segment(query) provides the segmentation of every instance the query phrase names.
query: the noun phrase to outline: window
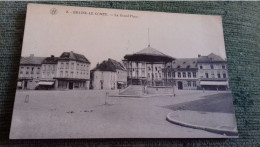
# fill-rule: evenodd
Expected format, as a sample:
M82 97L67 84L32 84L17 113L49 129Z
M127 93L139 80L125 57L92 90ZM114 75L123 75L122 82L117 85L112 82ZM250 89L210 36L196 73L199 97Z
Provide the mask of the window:
M20 74L23 74L23 71L21 71Z
M63 71L60 71L60 77L63 77Z
M73 77L74 72L71 72L71 77Z
M181 78L181 74L182 73L178 72L178 77Z
M66 65L66 69L69 69L69 63L67 61Z
M157 67L155 67L156 72L157 71Z
M226 68L225 65L222 65L222 69L225 69Z
M196 72L193 72L193 77L196 78Z
M21 67L21 69L24 69L24 67Z
M148 68L149 72L151 69L149 66Z
M168 73L168 77L171 77L171 73L169 71Z
M156 72L155 75L156 80L158 77Z
M218 74L218 78L221 78L220 74L218 72L217 76Z
M68 71L65 71L65 76L68 77L69 75L68 76Z
M198 86L196 85L196 81L193 81L193 87L194 87Z
M200 65L200 69L203 69L203 67L204 66Z
M26 68L29 69L29 67Z
M223 73L223 78L226 78L226 73Z
M79 65L78 63L76 69L78 70L79 69Z
M208 73L205 73L206 78L210 77L208 75Z
M183 72L183 77L186 78L186 72Z
M30 73L27 71L26 74L27 75Z
M211 73L211 77L214 78L215 78L215 75L213 71Z
M214 66L213 65L209 66L212 68L210 69L214 69Z
M65 68L64 67L64 63L61 63L61 69Z
M192 73L188 72L188 77L191 78L191 74Z
M188 81L188 87L192 86L191 85L191 81Z
M172 77L175 77L175 72L173 72L172 75Z

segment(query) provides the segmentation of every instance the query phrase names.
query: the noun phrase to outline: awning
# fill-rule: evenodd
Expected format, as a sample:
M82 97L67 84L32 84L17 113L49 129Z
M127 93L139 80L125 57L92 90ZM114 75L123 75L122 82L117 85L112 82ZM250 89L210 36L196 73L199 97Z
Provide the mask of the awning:
M116 82L119 84L126 84L123 82Z
M49 85L49 86L54 84L54 82L41 81L37 84L40 85Z
M228 85L228 82L226 81L200 81L200 85L209 85L220 86L224 86Z
M17 85L18 87L22 87L22 82L20 81L18 81Z

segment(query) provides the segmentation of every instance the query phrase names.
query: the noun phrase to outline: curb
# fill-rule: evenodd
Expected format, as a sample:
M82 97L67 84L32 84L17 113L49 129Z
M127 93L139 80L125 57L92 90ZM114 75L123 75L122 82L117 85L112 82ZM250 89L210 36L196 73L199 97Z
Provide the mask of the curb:
M168 112L166 119L168 121L175 124L182 126L191 128L196 129L204 130L210 132L216 133L224 135L233 136L238 136L238 132L236 131L222 129L218 129L210 127L195 125L179 121L172 118L170 116L173 112L169 113Z
M154 97L159 96L174 96L174 94L159 94L157 95L107 95L110 97L129 97L142 98Z

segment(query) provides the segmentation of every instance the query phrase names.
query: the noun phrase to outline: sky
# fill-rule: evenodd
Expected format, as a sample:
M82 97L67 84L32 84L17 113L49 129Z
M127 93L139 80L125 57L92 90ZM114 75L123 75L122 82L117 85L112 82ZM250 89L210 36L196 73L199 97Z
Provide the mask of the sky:
M163 53L176 58L196 58L198 54L207 55L211 53L215 53L225 59L226 57L223 33L222 24L222 18L219 16L201 15L185 14L137 11L110 9L103 9L84 7L72 7L52 5L29 4L27 10L24 38L22 50L22 56L28 56L33 53L36 56L51 56L49 55L59 56L64 52L72 51L84 55L91 63L91 68L93 68L99 63L109 58L121 61L126 54L131 54L139 51L145 48L149 45L154 48Z

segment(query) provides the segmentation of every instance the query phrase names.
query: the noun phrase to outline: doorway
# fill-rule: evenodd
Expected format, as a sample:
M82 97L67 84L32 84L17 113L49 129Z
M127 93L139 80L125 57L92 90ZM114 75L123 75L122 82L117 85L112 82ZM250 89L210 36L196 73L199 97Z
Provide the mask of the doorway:
M24 89L27 89L28 81L24 81Z
M181 89L182 91L183 87L183 83L180 81L178 81L178 89Z
M69 89L73 89L73 82L69 82Z

